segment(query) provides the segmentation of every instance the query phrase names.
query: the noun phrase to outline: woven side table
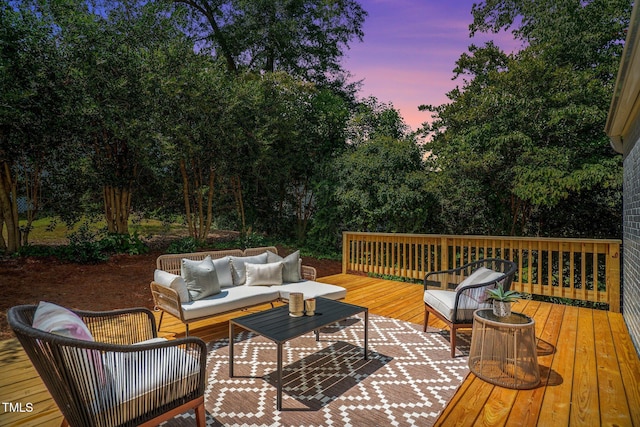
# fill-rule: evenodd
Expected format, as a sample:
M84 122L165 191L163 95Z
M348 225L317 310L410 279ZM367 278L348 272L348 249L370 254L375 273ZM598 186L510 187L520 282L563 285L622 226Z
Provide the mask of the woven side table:
M535 322L529 317L520 313L514 313L506 317L498 317L494 315L491 309L483 309L475 311L472 335L472 340L469 357L469 369L478 377L493 384L514 389L530 389L536 387L540 382L540 374L537 359L535 331Z

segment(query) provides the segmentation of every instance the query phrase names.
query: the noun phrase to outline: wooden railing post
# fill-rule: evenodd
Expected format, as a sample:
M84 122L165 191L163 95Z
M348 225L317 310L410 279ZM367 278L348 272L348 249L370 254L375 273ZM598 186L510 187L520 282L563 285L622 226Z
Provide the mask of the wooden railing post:
M342 247L342 274L346 274L348 270L348 263L351 258L351 254L349 248L351 247L350 242L350 232L343 232Z
M617 313L621 312L620 301L620 291L621 287L620 280L620 245L617 243L609 243L608 245L606 261L606 285L609 295L609 310Z
M448 242L449 240L447 236L442 236L440 240L441 254L441 263L440 270L448 270L449 268L449 251Z

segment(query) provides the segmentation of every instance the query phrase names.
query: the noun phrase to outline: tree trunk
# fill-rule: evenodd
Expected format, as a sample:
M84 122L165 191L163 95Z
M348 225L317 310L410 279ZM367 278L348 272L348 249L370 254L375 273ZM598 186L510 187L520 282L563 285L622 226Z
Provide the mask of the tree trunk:
M31 177L28 172L25 172L25 180L24 184L27 197L26 224L22 231L22 246L28 245L29 234L31 230L33 222L36 218L40 207L41 172L40 167L34 167Z
M312 213L313 207L313 192L308 189L308 181L305 182L299 186L294 191L296 203L296 236L299 244L304 243L308 223Z
M231 177L231 185L235 200L238 213L240 217L241 225L241 229L240 231L243 238L246 234L246 220L243 200L242 193L242 188L241 181L239 176Z
M185 210L189 231L189 235L198 240L204 240L208 235L211 227L213 214L213 204L215 177L215 172L213 168L209 167L208 172L208 176L205 177L202 170L197 161L192 161L192 171L193 177L191 180L186 166L186 162L183 158L180 162L180 170L183 183L183 197L185 206ZM207 185L204 189L202 184L206 181Z
M123 234L128 234L128 221L131 204L131 191L130 187L124 188L119 188L107 185L103 189L104 197L105 217L109 234L110 233Z
M16 183L13 179L9 163L5 161L0 165L0 207L4 224L6 227L7 240L4 244L6 248L4 252L11 253L15 253L21 248L21 244L18 213L17 202L17 187ZM0 227L0 232L4 230Z

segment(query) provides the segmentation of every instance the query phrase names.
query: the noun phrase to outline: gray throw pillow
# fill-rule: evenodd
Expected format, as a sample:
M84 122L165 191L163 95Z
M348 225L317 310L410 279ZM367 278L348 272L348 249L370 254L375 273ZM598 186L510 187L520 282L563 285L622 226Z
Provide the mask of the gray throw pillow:
M209 255L201 261L197 261L186 259L182 259L181 268L181 272L192 300L199 300L221 292L220 287L214 265Z
M302 280L301 273L301 266L300 251L298 250L284 258L272 252L267 251L267 263L279 262L283 262L283 267L282 278L284 283L290 283L299 282Z
M233 282L235 286L241 285L245 284L246 278L245 263L260 264L267 264L267 253L265 253L253 256L239 257L234 256L230 256L231 264L232 268Z
M230 287L234 286L230 261L230 257L228 256L222 257L224 258L213 259L213 264L216 271L217 277L221 288Z

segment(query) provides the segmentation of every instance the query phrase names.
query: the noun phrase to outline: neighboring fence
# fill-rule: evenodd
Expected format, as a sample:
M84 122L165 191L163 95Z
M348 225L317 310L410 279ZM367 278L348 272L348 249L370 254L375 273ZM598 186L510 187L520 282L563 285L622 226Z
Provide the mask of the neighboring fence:
M452 269L481 258L501 258L513 261L519 266L511 289L531 294L573 299L608 304L610 311L620 312L621 271L620 240L541 238L486 236L465 236L350 232L343 232L342 272L355 271L422 280L427 272Z

